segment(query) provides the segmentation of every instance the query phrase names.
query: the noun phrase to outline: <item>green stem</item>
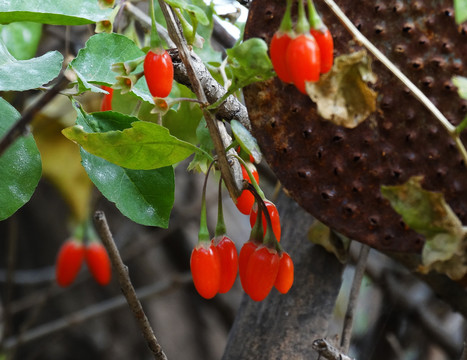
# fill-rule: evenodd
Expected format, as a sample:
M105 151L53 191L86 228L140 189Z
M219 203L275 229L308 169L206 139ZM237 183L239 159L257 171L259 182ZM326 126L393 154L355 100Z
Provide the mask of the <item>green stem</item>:
M203 186L202 195L201 211L200 220L200 227L198 235L198 243L204 242L208 242L210 241L210 237L209 230L207 225L207 221L206 198L206 194L207 182L209 175L211 169L215 162L213 160L209 166L209 167L206 174Z
M265 197L264 193L259 186L259 185L254 177L246 163L240 156L236 155L231 155L237 158L243 166L248 174L251 184L254 188L256 193L262 198L260 199L265 199Z
M150 45L152 49L161 48L162 48L162 42L157 31L157 25L155 16L155 12L154 1L157 1L155 0L150 0L151 23L151 24Z
M283 17L280 25L279 30L282 33L291 33L293 30L292 23L291 10L293 2L293 0L287 0L286 10Z
M456 134L459 134L467 128L467 115L459 125L458 124L455 130Z
M305 13L305 9L304 5L303 0L299 0L298 3L298 18L296 26L297 33L301 34L305 34L309 33L310 29L310 26Z
M326 25L324 24L315 7L314 4L313 0L307 0L308 12L308 18L311 29L318 30L322 31L326 29Z
M225 235L226 233L226 228L224 220L223 212L222 193L222 178L221 176L219 180L218 199L218 214L216 227L215 232L215 237L221 237Z
M254 225L251 231L249 241L253 241L258 243L262 243L264 235L263 231L262 220L262 215L263 211L261 206L258 206L258 211L256 220Z

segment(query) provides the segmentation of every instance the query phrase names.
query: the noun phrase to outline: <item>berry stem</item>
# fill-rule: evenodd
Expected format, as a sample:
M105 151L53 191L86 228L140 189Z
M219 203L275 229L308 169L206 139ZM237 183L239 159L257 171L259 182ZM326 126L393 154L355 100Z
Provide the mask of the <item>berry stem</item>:
M209 230L207 225L207 221L206 198L206 194L207 182L209 175L211 169L215 162L213 160L209 166L206 174L203 186L202 195L201 211L200 220L200 227L198 235L198 242L208 242L210 241L210 237Z
M322 31L326 29L326 25L324 24L315 7L314 4L313 0L307 0L308 12L308 18L311 29Z
M150 43L151 49L162 48L162 42L158 34L157 29L157 23L155 17L155 12L154 1L157 1L155 0L150 0L150 4L151 20L151 26Z
M292 33L293 30L292 23L291 11L293 0L287 0L286 10L283 17L279 28L279 32L284 33Z
M305 13L305 9L304 5L303 0L299 0L298 3L298 18L296 26L296 29L298 34L305 34L309 33L310 29L310 26Z
M220 237L226 234L226 228L224 220L223 212L222 193L222 178L221 176L219 180L218 199L218 212L217 223L215 231L215 238Z

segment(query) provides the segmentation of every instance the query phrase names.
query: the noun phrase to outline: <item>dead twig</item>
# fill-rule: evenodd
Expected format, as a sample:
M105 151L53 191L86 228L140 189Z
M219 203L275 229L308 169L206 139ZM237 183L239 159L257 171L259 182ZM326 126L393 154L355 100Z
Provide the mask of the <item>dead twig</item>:
M136 320L141 330L149 348L153 354L156 360L166 360L167 358L160 345L156 337L139 300L132 284L128 273L128 269L124 264L114 241L107 222L105 215L102 211L97 211L94 216L96 228L109 254L114 271L116 272L121 289Z

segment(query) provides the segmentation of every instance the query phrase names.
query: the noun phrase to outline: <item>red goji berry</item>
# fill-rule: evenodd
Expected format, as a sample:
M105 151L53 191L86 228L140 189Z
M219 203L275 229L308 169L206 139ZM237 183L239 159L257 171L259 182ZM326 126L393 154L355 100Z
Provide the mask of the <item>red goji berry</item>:
M213 239L212 242L217 249L219 255L221 267L220 281L218 293L225 293L229 291L232 287L235 281L237 275L238 269L238 256L237 251L235 245L231 239L226 236L223 236L218 239Z
M246 215L250 214L252 208L255 201L254 195L248 190L243 190L241 194L237 199L236 205L238 209L241 213ZM248 163L249 168L251 172L257 183L259 182L259 176L257 171L254 165ZM243 179L251 183L247 172L243 165L241 165Z
M96 242L92 242L86 246L85 253L85 257L87 265L92 275L96 281L99 285L104 286L110 282L112 273L110 260L107 252L105 248L102 243Z
M56 280L59 286L65 287L70 285L74 280L78 274L84 260L85 254L85 250L83 244L75 240L71 239L66 241L61 247L57 256L56 263Z
M330 71L332 67L334 58L333 53L334 45L332 36L328 28L326 28L319 30L311 29L310 32L315 39L319 47L320 51L320 73L322 74L326 73Z
M170 93L172 88L174 72L172 60L170 56L166 50L160 48L153 51L151 49L147 54L144 61L144 73L149 90L153 97L167 97Z
M219 290L221 275L221 263L219 254L217 248L213 245L207 242L201 242L192 251L190 262L190 267L195 288L201 296L207 299L213 298Z
M316 82L319 80L320 72L320 50L316 40L308 33L297 36L291 41L286 52L286 60L288 68L292 76L293 82L299 91L306 94L306 82Z
M277 241L280 241L281 233L281 227L279 213L276 207L273 203L268 200L264 200L264 202L268 211L271 221L272 228ZM257 218L258 208L257 202L251 209L250 218L250 224L252 228L255 223ZM262 215L262 219L263 231L266 235L267 227L267 222L264 213Z
M294 267L293 262L288 253L283 252L280 257L279 270L275 281L274 286L280 293L284 294L288 292L293 285L294 277Z
M275 71L280 80L286 83L293 83L293 78L286 60L286 56L285 55L288 47L292 39L288 34L277 31L273 36L269 48L271 61L273 65Z
M247 282L246 281L246 272L248 264L248 262L253 252L257 249L259 244L255 242L251 241L247 241L242 247L240 252L238 261L239 263L239 274L243 290L248 294L248 290L246 286Z
M251 255L249 258L245 276L247 293L253 301L261 301L265 299L273 287L278 273L280 260L277 251L264 246L259 246Z
M100 111L108 111L112 110L112 106L113 90L112 88L104 85L100 87L103 88L101 89L108 91L109 94L105 94L102 100L101 108Z

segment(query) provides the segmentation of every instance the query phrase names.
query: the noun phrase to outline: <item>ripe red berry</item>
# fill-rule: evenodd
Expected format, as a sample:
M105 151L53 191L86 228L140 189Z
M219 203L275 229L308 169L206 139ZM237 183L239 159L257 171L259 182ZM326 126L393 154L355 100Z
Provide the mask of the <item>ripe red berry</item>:
M286 83L293 83L293 79L288 65L287 64L285 55L288 47L292 39L288 34L277 31L273 36L269 48L271 61L273 65L275 71L280 80Z
M334 50L333 40L332 36L328 28L324 28L323 30L319 30L311 29L310 32L317 42L320 50L320 73L323 74L329 72L332 68L334 56L333 55L333 48Z
M144 61L144 73L149 90L153 97L166 97L170 94L172 87L174 72L172 60L166 50L159 48L161 49L150 50L147 54Z
M287 293L293 285L294 277L294 267L293 262L288 253L283 252L280 257L279 269L274 285L279 292L283 294Z
M104 85L102 86L101 86L103 90L105 90L109 92L109 94L105 94L103 98L100 111L108 111L112 110L112 105L113 89L110 87Z
M243 190L241 194L237 199L236 205L238 209L242 214L246 215L250 214L252 208L255 201L254 195L248 190ZM258 173L256 169L252 164L248 163L249 168L251 172L257 183L259 182L259 177ZM251 183L247 172L243 165L241 165L243 179Z
M96 242L92 242L86 246L85 253L86 262L89 269L92 275L96 281L99 285L104 286L110 282L111 278L111 265L109 257L107 252L105 248L102 243Z
M220 257L217 248L213 245L207 242L201 242L192 251L190 262L190 267L195 288L201 296L207 299L213 298L219 290L221 275L221 266Z
M229 291L232 287L235 281L237 275L238 269L238 256L236 248L234 243L231 239L226 236L221 237L212 240L212 242L217 249L219 255L221 267L220 281L218 293L225 293Z
M74 280L79 272L83 262L85 254L84 246L80 243L72 239L65 242L61 247L57 256L56 263L56 280L59 286L65 287L70 285Z
M272 228L277 241L280 241L281 233L281 227L279 213L276 207L273 203L268 200L264 200L264 202L268 211L271 221ZM257 202L251 209L250 218L250 224L252 228L255 223L257 218L258 208ZM262 216L262 220L263 230L264 234L266 234L267 228L267 221L265 216L263 212Z
M243 290L248 294L248 290L246 286L246 272L248 264L249 259L252 254L258 247L258 243L251 241L247 241L242 247L240 252L238 261L239 263L239 274Z
M320 72L320 50L316 40L309 34L302 34L291 40L286 52L286 58L287 66L292 76L293 82L299 91L306 94L306 82L315 82L319 80Z
M249 258L245 276L247 292L250 297L255 301L261 301L265 299L273 287L278 273L280 260L277 251L264 246L259 246L251 255Z

